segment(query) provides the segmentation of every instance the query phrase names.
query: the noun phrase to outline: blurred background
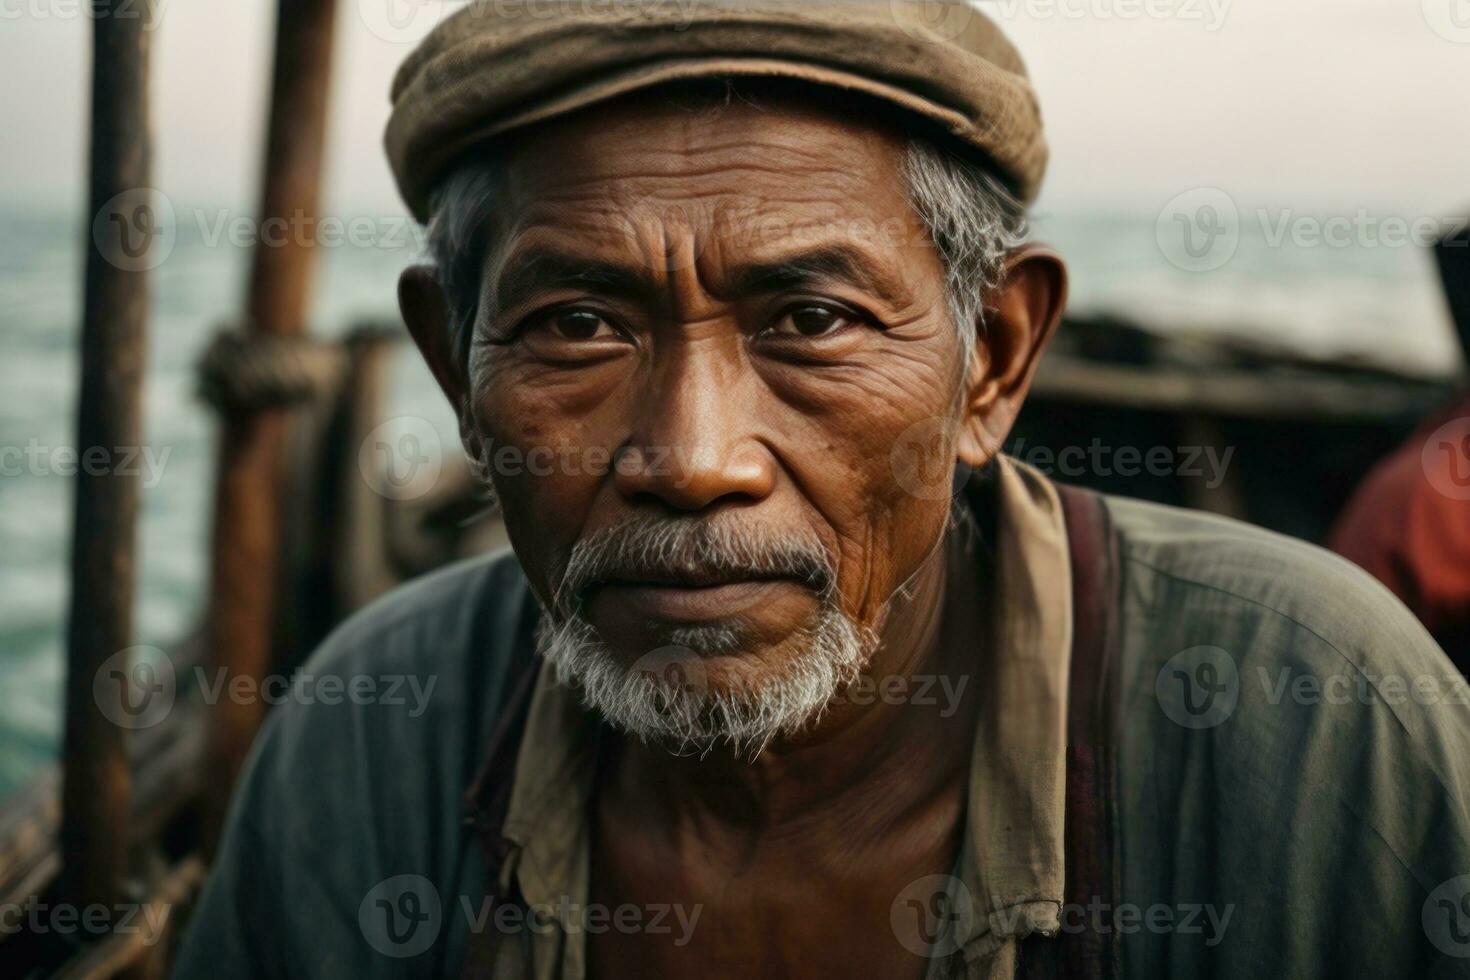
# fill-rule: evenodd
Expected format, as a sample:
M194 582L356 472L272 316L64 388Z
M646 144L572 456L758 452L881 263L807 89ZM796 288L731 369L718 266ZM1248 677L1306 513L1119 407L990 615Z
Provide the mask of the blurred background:
M1177 0L1159 5L1116 0L996 0L979 5L1001 20L1028 60L1048 123L1054 163L1035 215L1036 235L1058 245L1074 271L1073 314L1085 319L1118 317L1173 339L1217 338L1292 358L1385 370L1397 378L1447 385L1465 369L1434 259L1426 246L1470 218L1470 128L1465 125L1465 81L1470 75L1470 5L1461 0L1291 0L1277 3ZM75 442L81 280L91 226L85 195L91 25L76 2L0 1L0 440L10 450L0 489L0 797L11 795L58 754L60 741L72 480L26 461L26 446L43 452ZM196 397L195 366L217 327L239 316L252 244L233 230L258 200L276 6L266 0L160 4L154 55L155 185L171 208L176 237L154 273L146 387L146 439L158 467L143 470L137 643L169 648L199 622L208 577L217 423ZM396 273L418 255L421 239L393 191L380 145L392 72L420 36L459 4L429 0L345 0L338 19L322 212L361 232L320 248L309 323L318 336L338 336L361 320L394 318ZM453 420L410 350L396 353L383 415L427 426L445 448L458 445ZM1328 479L1307 470L1293 480Z

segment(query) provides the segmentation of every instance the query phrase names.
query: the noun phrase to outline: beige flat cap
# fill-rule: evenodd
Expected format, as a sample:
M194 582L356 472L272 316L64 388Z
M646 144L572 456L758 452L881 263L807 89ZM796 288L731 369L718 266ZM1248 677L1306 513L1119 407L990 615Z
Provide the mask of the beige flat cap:
M1048 158L1039 107L1019 54L992 20L962 0L477 0L437 26L398 70L385 146L400 190L417 219L427 220L429 195L448 164L472 144L640 89L677 80L723 77L788 78L863 93L913 113L984 154L1028 204L1039 189Z

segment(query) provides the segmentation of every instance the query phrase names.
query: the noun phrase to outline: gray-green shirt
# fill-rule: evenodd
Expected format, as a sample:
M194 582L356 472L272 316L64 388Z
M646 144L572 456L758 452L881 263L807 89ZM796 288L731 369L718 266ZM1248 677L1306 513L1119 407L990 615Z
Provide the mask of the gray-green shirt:
M1121 934L1126 977L1470 977L1470 714L1465 683L1415 620L1366 574L1318 549L1230 521L1112 498L1107 505L1121 540L1122 737L1119 757L1122 901L1107 911ZM499 702L511 645L527 642L522 619L527 586L511 555L459 565L398 591L346 622L304 669L373 695L281 706L256 743L219 856L178 964L180 977L408 977L456 975L470 929L505 929L496 976L581 977L584 963L590 799L596 729L568 692L541 676L516 774L507 834L516 844L504 870L545 917L529 922L485 919L483 857L461 806L496 721L483 706ZM1099 910L1062 903L1062 782L1070 577L1056 496L1042 476L1008 461L1001 465L990 586L997 615L994 657L976 670L987 691L975 745L962 853L949 887L964 894L941 945L972 978L1009 976L1019 938L1084 927ZM698 929L697 910L664 910L659 929ZM631 910L652 931L654 910Z

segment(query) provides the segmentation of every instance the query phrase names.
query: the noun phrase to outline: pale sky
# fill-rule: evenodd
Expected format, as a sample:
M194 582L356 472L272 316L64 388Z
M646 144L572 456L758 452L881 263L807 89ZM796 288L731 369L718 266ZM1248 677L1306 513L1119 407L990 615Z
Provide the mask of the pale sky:
M1446 214L1470 205L1470 0L980 0L1003 22L1029 62L1040 93L1054 153L1042 208L1152 208L1191 188L1216 185L1245 200L1297 206L1392 208L1401 213ZM164 0L156 53L157 184L177 199L235 205L254 201L275 0ZM90 25L78 15L86 0L0 0L0 202L77 203L85 191L84 160ZM379 146L392 70L450 0L342 0L330 143L328 209L337 213L394 212L399 208ZM386 17L390 3L408 17L409 27L397 31Z

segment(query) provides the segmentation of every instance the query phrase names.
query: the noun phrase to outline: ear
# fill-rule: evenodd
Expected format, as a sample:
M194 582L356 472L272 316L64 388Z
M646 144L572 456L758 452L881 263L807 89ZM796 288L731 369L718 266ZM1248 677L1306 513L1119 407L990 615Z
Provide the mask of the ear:
M455 350L451 334L449 308L435 268L426 264L408 267L401 275L398 293L401 313L409 331L432 373L457 414L462 414L465 408L466 380Z
M962 428L957 449L960 460L978 470L999 454L1028 393L1042 353L1061 320L1068 292L1067 270L1060 256L1048 247L1030 243L1013 252L1008 259L1001 285L996 289L988 320L978 343L975 360L970 369Z

